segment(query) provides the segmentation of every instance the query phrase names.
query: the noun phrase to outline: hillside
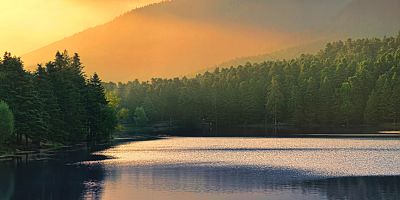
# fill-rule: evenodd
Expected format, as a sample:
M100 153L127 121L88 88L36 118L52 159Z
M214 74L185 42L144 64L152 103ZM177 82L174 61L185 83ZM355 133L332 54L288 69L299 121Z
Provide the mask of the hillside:
M256 55L266 55L281 50L304 46L319 40L324 41L331 38L339 38L360 34L368 36L379 36L383 33L391 34L400 24L397 10L400 11L397 0L385 0L376 5L375 1L342 0L334 1L325 0L316 2L312 0L245 0L174 0L151 5L143 8L136 9L122 15L109 23L86 30L24 55L23 59L28 66L32 67L36 64L52 58L57 50L67 50L80 53L88 73L97 72L106 80L125 81L137 78L143 80L155 77L173 77L196 72L200 70L234 58L249 57ZM379 12L359 24L360 19L364 19L364 14L372 7ZM379 34L375 31L369 31L369 27L379 27ZM355 27L350 29L340 27ZM382 25L379 21L386 21ZM349 18L353 20L342 20Z
M328 39L322 39L314 41L308 41L304 44L279 50L269 53L262 54L253 56L235 58L218 64L203 70L199 72L211 71L217 67L221 68L225 68L233 66L245 65L247 63L260 63L266 61L286 60L295 58L303 54L314 54L320 51L327 43Z
M281 49L273 52L250 56L243 57L239 57L218 63L198 72L202 72L213 69L216 67L227 67L247 64L247 62L254 63L273 60L291 59L299 56L302 54L313 54L324 48L325 44L337 40L343 40L349 38L376 37L390 36L400 31L400 21L395 19L400 19L400 0L385 0L381 1L367 0L354 0L349 2L336 16L332 18L332 21L324 26L319 26L334 34L328 34L324 37L320 37L313 41L307 41L304 43L299 45Z
M284 127L304 128L315 131L320 130L332 131L333 127L366 126L384 126L389 129L398 130L398 122L400 118L400 77L398 73L400 69L400 34L394 37L353 39L328 43L318 54L303 55L289 61L271 61L221 69L198 75L192 78L158 79L149 83L130 82L125 84L107 83L106 87L108 91L113 91L121 100L121 106L129 110L142 109L153 123L168 120L183 128L202 127L204 132L204 126L195 126L208 122L213 125L212 130L221 130L225 128L236 131L233 127L250 127L257 124L259 128L263 129L265 124L275 124L280 123ZM131 112L129 119L134 119L135 113ZM215 136L221 132L215 131Z

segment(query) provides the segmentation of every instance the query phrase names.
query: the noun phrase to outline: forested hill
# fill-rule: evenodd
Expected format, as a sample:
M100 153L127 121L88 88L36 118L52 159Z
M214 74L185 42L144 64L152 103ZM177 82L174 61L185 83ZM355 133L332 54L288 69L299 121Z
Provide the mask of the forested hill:
M386 34L396 34L400 27L400 0L394 0L171 0L132 10L103 25L94 27L60 40L22 56L28 67L49 60L57 50L68 50L80 53L89 73L96 72L106 81L126 81L135 79L148 80L153 77L161 77L170 78L194 73L216 65L236 58L263 55L300 46L300 53L310 51L309 45L320 41L318 48L322 48L327 41L333 41L350 37L380 37ZM291 55L290 51L279 57Z
M222 69L216 69L213 73L207 72L194 78L156 79L146 82L133 81L125 84L107 83L105 88L113 93L121 99L119 110L129 121L142 125L162 121L172 121L183 127L195 127L204 122L211 122L213 126L224 127L233 127L239 125L264 124L265 120L270 124L284 123L307 127L342 126L359 125L363 124L378 125L384 123L391 123L396 126L400 119L400 72L400 34L395 37L378 38L340 41L327 44L324 50L315 55L304 55L292 60L272 61Z
M330 37L324 37L288 48L280 49L273 52L264 52L264 54L236 58L217 64L217 66L222 67L245 64L247 61L260 62L267 60L290 59L297 57L304 53L317 53L319 49L323 48L327 42L348 38L348 37L355 38L353 37L361 38L374 36L377 37L381 37L394 34L400 29L400 21L392 19L400 19L400 0L353 0L349 1L318 1L324 3L329 2L337 6L332 8L329 4L329 12L323 17L332 16L332 12L337 11L341 6L345 8L337 12L335 17L331 17L326 21L322 21L327 18L319 18L323 24L316 26L320 32L322 29L325 33L333 33L337 34ZM327 10L322 7L313 9L315 14L325 13ZM311 9L313 6L309 4L302 4L305 2L311 2L307 0L302 1L296 1ZM305 22L310 22L301 17L297 20L303 20L303 23L295 22L301 25ZM315 15L318 19L320 16ZM211 66L214 68L215 64Z

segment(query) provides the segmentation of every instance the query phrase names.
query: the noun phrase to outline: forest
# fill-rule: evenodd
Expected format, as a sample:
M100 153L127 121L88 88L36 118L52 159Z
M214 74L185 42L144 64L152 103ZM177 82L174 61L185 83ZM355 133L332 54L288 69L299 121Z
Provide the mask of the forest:
M38 146L42 143L53 144L70 144L84 142L96 143L106 141L110 139L117 123L116 112L115 108L111 106L106 98L105 92L98 75L94 74L88 78L83 71L83 67L79 55L75 53L71 58L65 50L63 53L57 52L55 59L44 66L38 65L36 71L32 72L25 71L21 59L6 52L0 62L0 146L18 146L29 144L34 146Z
M231 127L248 126L256 124L267 125L287 124L302 128L323 127L376 126L387 124L396 129L400 120L400 65L400 34L394 37L362 39L339 41L327 44L325 48L315 55L303 55L297 58L289 60L271 61L221 69L217 68L213 71L198 75L192 79L187 77L170 79L154 78L149 81L141 82L137 80L126 83L104 83L106 90L120 100L117 110L119 118L129 123L134 123L138 126L149 126L161 122L173 123L181 127L198 127L205 123L215 127Z
M206 125L216 129L220 128L245 127L257 125L264 126L288 125L305 129L320 127L380 126L387 124L395 130L400 122L400 34L395 37L374 38L340 41L329 43L317 55L303 55L295 59L263 62L221 69L217 67L214 71L200 74L192 78L183 77L170 79L156 78L141 82L137 80L124 83L103 83L97 74L86 77L78 53L70 57L67 52L57 52L55 59L42 66L40 64L34 72L25 71L21 59L6 52L0 62L0 144L4 145L29 143L39 145L44 142L67 144L82 142L102 142L110 140L118 122L133 124L137 127L147 127L162 123L185 128L195 129Z

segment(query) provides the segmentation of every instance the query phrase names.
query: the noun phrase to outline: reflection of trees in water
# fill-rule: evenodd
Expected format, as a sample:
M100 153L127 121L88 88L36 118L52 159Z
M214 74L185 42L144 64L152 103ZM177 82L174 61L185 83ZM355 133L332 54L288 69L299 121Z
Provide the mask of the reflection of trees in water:
M276 191L289 192L293 190L299 190L307 194L318 194L329 199L354 199L389 200L400 199L400 177L345 177L316 180L320 178L301 171L285 169L263 169L239 167L209 167L167 166L162 167L108 167L107 172L107 181L118 182L123 187L132 187L136 189L144 188L159 191L214 192L263 192ZM34 199L101 199L105 177L105 171L101 165L70 165L42 163L29 163L28 165L12 166L0 165L0 199L21 199L25 200Z
M164 191L211 192L263 192L276 191L289 192L293 190L299 190L306 194L319 194L330 199L351 199L358 200L362 199L381 200L394 200L400 199L400 177L346 177L323 179L305 172L295 170L283 169L276 169L272 168L268 169L219 167L199 167L177 166L172 166L168 167L138 168L111 168L108 174L114 182L122 181L121 174L129 174L129 179L123 179L130 183L119 183L122 185L127 185L132 184L135 189L141 188L145 188L158 191Z
M390 177L348 177L334 178L316 181L309 181L300 183L301 188L305 190L309 190L311 189L316 190L326 195L328 199L340 199L359 200L363 199L368 200L396 200L400 199L400 176L392 176Z
M101 184L104 179L104 169L98 165L89 166L85 165L65 165L42 163L32 163L22 166L5 168L0 166L0 199L19 199L23 200L36 199L55 199L59 200L68 199L80 199L83 197L87 197L91 199L101 199L102 184Z
M314 179L319 177L301 171L286 169L265 168L261 170L256 168L248 167L220 167L198 166L173 166L155 167L138 167L108 168L107 175L110 176L106 179L114 182L123 181L120 174L129 174L129 180L125 179L136 188L147 188L153 190L181 191L204 192L244 192L273 190L287 187L291 183L306 179Z
M14 188L15 182L14 172L13 168L7 165L3 165L2 167L0 164L0 199L5 199L3 200L11 199L11 197L13 194L15 190Z

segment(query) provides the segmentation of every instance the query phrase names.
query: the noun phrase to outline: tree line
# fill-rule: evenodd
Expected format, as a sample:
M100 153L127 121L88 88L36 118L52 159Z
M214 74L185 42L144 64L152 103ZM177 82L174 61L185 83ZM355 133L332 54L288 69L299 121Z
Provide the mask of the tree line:
M20 144L23 142L27 142L38 145L42 142L54 142L64 144L68 144L85 141L90 142L97 142L109 140L117 123L115 108L109 105L105 95L105 92L98 74L93 74L90 78L86 78L79 55L75 53L71 58L65 50L63 53L57 52L54 60L44 65L38 65L37 69L33 72L29 72L25 71L21 59L6 52L0 60L0 144Z
M365 125L378 125L389 123L395 126L400 120L400 34L395 37L390 37L339 41L327 44L325 48L315 55L302 55L296 59L264 62L222 69L217 68L213 71L198 75L193 78L180 78L166 79L156 78L143 82L137 80L126 83L105 83L106 90L120 99L120 104L118 108L118 115L127 121L143 125L143 121L150 124L162 121L172 121L182 127L196 127L205 122L210 123L218 127L228 127L243 126L255 124L290 124L299 127L315 127Z

